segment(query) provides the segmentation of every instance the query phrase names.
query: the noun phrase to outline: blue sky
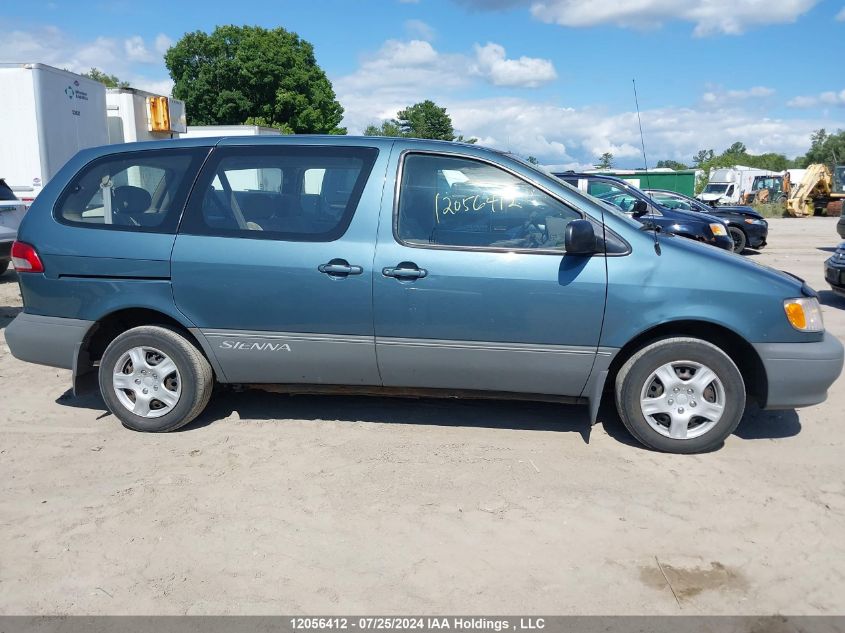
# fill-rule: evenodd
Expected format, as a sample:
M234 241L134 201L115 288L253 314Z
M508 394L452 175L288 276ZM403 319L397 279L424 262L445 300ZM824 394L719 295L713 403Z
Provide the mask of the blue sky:
M548 165L587 166L606 150L615 154L617 167L641 166L631 80L636 76L649 161L667 157L687 162L698 148L721 150L740 139L754 152L777 151L791 156L805 152L811 130L845 128L845 76L840 67L845 54L845 0L350 0L128 1L0 0L0 61L42 62L79 71L95 66L131 81L133 85L166 93L171 86L161 53L186 31L210 30L219 23L250 24L294 30L314 45L317 59L334 83L351 133L392 115L400 108L428 97L447 107L460 133L479 137L483 143L537 157Z

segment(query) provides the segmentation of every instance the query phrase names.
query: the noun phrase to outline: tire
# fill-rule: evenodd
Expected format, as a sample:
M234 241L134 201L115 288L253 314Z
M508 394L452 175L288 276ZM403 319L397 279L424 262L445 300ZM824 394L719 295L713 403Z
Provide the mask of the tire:
M618 412L625 426L636 439L647 447L664 452L687 454L705 452L718 447L736 429L744 412L746 399L745 385L741 373L731 358L719 348L701 339L676 337L659 340L644 347L629 358L618 372L615 383L615 395ZM702 373L702 369L709 369L713 376ZM672 386L663 386L664 380ZM645 410L654 411L647 416Z
M737 227L729 226L728 229L729 234L734 243L733 253L741 253L745 250L747 243L747 237L743 230Z
M178 331L164 326L141 326L129 330L116 337L107 347L100 362L99 383L101 394L109 410L129 429L145 432L168 432L187 424L203 411L209 401L213 387L213 372L207 360L199 350Z
M6 260L4 261L0 261L0 276L2 276L8 269L10 264L10 260Z

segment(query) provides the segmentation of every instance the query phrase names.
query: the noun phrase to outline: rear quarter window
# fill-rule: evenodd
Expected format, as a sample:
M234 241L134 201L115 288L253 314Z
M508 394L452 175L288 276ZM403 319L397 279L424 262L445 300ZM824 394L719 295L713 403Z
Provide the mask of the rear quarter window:
M152 232L175 233L189 191L203 158L208 152L207 148L167 150L150 150L109 155L94 160L76 174L60 197L55 210L55 218L65 224L94 228Z

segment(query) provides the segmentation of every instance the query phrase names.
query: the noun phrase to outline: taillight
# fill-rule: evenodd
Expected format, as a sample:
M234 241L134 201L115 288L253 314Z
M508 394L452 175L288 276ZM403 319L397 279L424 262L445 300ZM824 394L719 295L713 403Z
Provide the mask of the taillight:
M34 247L26 243L15 241L12 246L11 253L11 259L17 273L28 272L43 273L44 269L43 265Z

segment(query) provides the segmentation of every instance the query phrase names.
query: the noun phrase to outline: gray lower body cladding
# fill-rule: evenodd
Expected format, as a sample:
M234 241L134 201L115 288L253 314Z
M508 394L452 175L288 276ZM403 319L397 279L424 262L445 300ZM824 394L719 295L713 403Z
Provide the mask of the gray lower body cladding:
M809 343L763 343L753 344L761 359L766 372L768 387L765 408L770 409L794 408L818 404L826 399L828 389L839 376L843 367L843 345L836 337L825 331L823 341Z
M73 369L78 350L88 330L94 325L93 321L82 320L30 314L22 312L6 327L5 333L6 341L13 356L23 361L67 369Z

